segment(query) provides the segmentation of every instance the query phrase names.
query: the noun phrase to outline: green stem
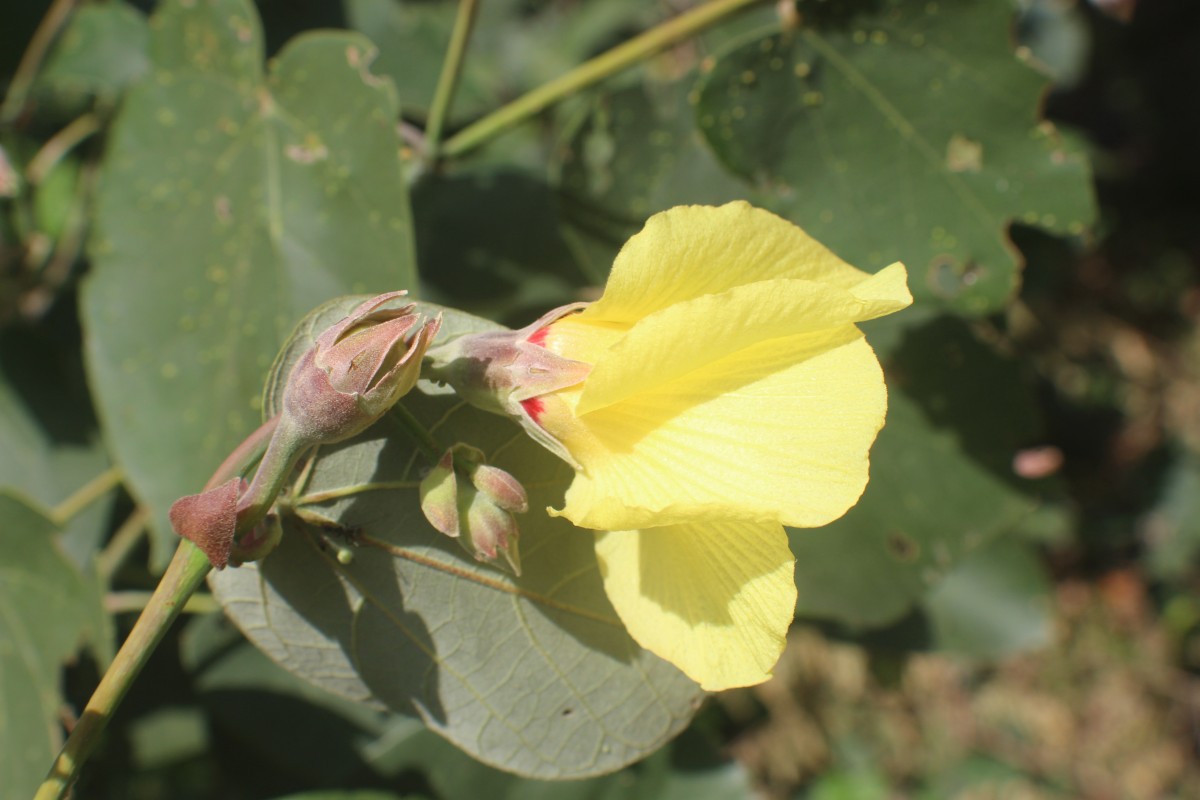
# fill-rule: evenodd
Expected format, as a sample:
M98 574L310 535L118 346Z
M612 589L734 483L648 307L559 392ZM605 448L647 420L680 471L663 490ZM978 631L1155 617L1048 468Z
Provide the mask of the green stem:
M478 0L461 0L439 81L435 91L425 129L425 157L428 164L435 164L438 160L443 128L460 78L467 45L478 10Z
M110 614L118 614L144 610L149 605L154 595L150 591L131 591L109 592L104 599L105 610ZM209 594L193 594L183 605L181 612L187 614L202 614L211 613L221 608L216 600Z
M78 0L55 0L50 7L35 31L9 84L7 94L0 108L0 125L6 125L14 121L20 114L24 107L26 98L42 62L54 40L73 12Z
M189 599L211 569L211 565L205 555L189 541L181 540L173 558L132 630L104 675L35 796L35 800L61 800L77 778L88 758L98 745L104 729L171 624L181 612ZM245 470L262 454L276 426L274 419L260 427L225 460L205 485L206 490L222 484ZM239 530L243 527L239 517Z
M71 732L45 780L35 795L35 800L61 800L77 778L85 762L100 742L102 732L152 653L190 596L200 584L211 568L206 556L189 541L182 539L176 553L145 608L88 702L77 724Z
M101 123L98 114L86 113L75 119L61 130L49 138L28 163L25 169L25 178L34 186L41 184L52 169L69 153L90 136L101 130Z
M563 75L535 89L477 121L446 141L440 154L448 157L459 156L509 128L527 119L552 104L633 65L668 46L693 35L719 20L761 0L714 0L665 22L582 64Z
M421 483L412 481L384 481L358 484L310 493L295 498L293 503L297 506L318 504L353 496L369 491L417 489Z
M299 436L289 418L280 415L273 418L275 422L273 433L253 479L243 495L239 498L237 514L239 530L249 530L264 518L290 475L295 465L308 449L297 444Z
M57 526L63 526L92 503L119 486L123 477L120 469L116 467L111 467L98 475L66 499L52 510L50 516Z

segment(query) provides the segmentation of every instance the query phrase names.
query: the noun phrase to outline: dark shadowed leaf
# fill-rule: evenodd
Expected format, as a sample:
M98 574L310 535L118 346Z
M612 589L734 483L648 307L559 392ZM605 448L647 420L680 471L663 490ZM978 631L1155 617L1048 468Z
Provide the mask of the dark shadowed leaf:
M449 302L471 312L499 318L535 318L545 309L575 301L574 288L584 281L561 230L560 208L554 192L543 180L511 168L498 170L484 168L447 176L427 176L414 190L414 212L421 275L428 299Z

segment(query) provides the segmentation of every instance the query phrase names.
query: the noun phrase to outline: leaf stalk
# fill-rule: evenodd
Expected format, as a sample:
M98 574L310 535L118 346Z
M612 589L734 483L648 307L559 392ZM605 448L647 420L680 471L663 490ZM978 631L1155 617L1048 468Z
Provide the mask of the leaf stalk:
M425 159L431 165L436 164L440 154L442 132L460 79L468 42L478 11L478 0L461 0L443 66L431 105L425 129Z
M671 45L695 34L716 22L761 0L713 0L662 23L586 62L494 111L448 139L440 149L440 155L447 157L460 156L553 104L573 94L629 67Z
M24 108L26 99L36 77L37 73L51 46L75 9L79 0L55 0L36 29L14 73L9 85L7 95L0 107L0 126L8 125L17 119Z

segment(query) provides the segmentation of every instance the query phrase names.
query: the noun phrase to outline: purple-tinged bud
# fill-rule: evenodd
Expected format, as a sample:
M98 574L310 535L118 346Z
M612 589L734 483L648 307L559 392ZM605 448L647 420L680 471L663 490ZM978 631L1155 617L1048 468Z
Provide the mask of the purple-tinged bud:
M516 576L521 574L519 554L517 545L519 530L513 514L499 507L493 500L479 491L472 498L467 510L467 525L471 540L471 551L477 560L492 562L499 556L503 557ZM467 544L460 539L460 544Z
M513 513L524 513L528 508L527 496L521 484L507 472L483 463L483 452L460 442L448 450L420 483L421 508L429 523L440 532L457 540L464 550L478 560L491 562L501 555L514 573L520 575L520 563L517 542L520 533Z
M482 494L488 497L501 509L515 513L525 513L528 509L528 499L523 486L512 475L501 469L485 464L479 464L470 474L472 484Z
M203 493L183 497L173 503L168 513L171 524L176 532L196 545L217 569L222 569L228 564L237 526L239 496L246 490L247 482L239 476Z
M281 414L271 424L271 437L250 485L239 478L213 490L178 500L169 513L176 532L196 543L216 568L261 558L275 548L282 534L278 520L268 519L268 513L300 455L316 445L334 443L353 436L373 424L418 382L423 355L440 328L440 317L428 320L414 312L415 305L383 307L406 292L400 291L377 296L357 306L349 315L323 331L292 368L283 392Z
M554 322L585 307L587 303L576 303L553 310L521 330L503 330L463 335L428 349L425 378L450 385L462 399L478 408L512 417L539 443L578 469L578 463L562 443L548 432L530 413L530 404L536 405L538 398L579 384L588 376L592 368L590 364L563 357L542 346L541 339Z
M324 331L291 370L283 395L283 419L292 437L309 445L335 443L359 433L375 422L414 386L420 374L422 357L440 327L440 317L429 320L414 312L415 304L381 309L386 303L407 293L400 291L380 295L361 304L342 320Z

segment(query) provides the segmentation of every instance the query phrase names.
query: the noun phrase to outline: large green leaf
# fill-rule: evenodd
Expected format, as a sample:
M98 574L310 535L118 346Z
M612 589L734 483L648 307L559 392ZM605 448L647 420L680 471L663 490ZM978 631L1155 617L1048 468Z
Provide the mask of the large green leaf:
M278 666L215 616L191 622L182 638L181 654L186 667L193 672L200 698L221 736L258 763L269 764L304 787L346 787L361 782L367 773L393 782L399 776L418 770L439 800L474 800L485 797L506 800L588 800L640 798L646 800L738 800L750 794L750 778L743 766L712 755L712 744L687 733L645 761L615 773L582 781L542 781L506 774L474 760L409 716L382 713L318 689Z
M263 74L261 34L253 7L245 0L169 1L161 4L152 20L152 74L129 92L113 130L97 200L97 230L91 251L95 268L83 291L90 374L107 436L135 494L155 511L159 544L171 539L164 511L177 496L197 490L223 458L259 421L258 401L265 371L294 321L323 300L346 293L412 287L414 281L411 226L395 128L398 110L390 84L368 72L373 46L356 33L319 33L293 40Z
M39 784L61 744L60 712L62 701L59 688L61 666L86 639L106 650L110 631L100 603L99 591L57 547L54 523L21 496L0 489L0 580L0 776L0 800L27 800Z
M474 760L411 717L378 712L321 691L281 668L235 633L230 637L223 619L209 617L190 623L181 642L184 664L193 672L203 705L221 734L231 737L238 748L259 763L268 764L306 787L361 785L367 773L390 781L417 770L440 800L473 800L484 797L506 800L592 800L626 798L650 800L740 800L750 793L750 777L741 765L711 757L712 745L687 733L649 759L614 774L578 781L542 781L503 773Z
M1018 286L1020 258L1007 236L1007 225L1014 219L1058 232L1081 233L1095 216L1087 163L1079 148L1039 117L1047 79L1012 54L1011 31L1014 7L1010 0L943 2L884 0L869 13L840 14L828 24L807 24L798 31L755 36L721 55L702 82L696 120L723 163L764 191L763 200L789 217L848 260L872 270L899 259L909 266L913 294L971 315L1002 308Z
M1039 506L1040 484L1015 477L1010 466L1014 454L1038 434L1038 418L1017 364L1001 358L973 337L964 324L952 318L941 318L908 331L886 362L890 388L887 422L872 451L870 482L860 502L841 519L823 529L790 531L790 540L797 559L796 577L799 593L798 613L837 620L852 626L877 626L900 618L965 555L999 533L1013 528Z
M559 503L572 472L506 420L465 406L453 394L416 392L405 398L403 406L445 446L462 441L484 450L493 464L514 474L527 488L531 511L520 519L523 575L519 578L475 562L426 522L419 508L417 482L431 462L405 434L403 425L380 425L348 443L323 449L300 495L288 502L328 522L314 525L288 516L282 545L261 562L217 573L210 579L215 596L254 644L290 671L342 696L420 716L429 726L477 758L506 771L538 778L581 777L611 772L658 749L686 725L702 697L698 687L670 665L642 650L631 640L604 595L590 534L543 513L547 506ZM266 399L268 414L279 399L277 388L295 357L326 324L357 300L327 305L301 326L278 363ZM445 309L444 337L490 325L460 312Z

